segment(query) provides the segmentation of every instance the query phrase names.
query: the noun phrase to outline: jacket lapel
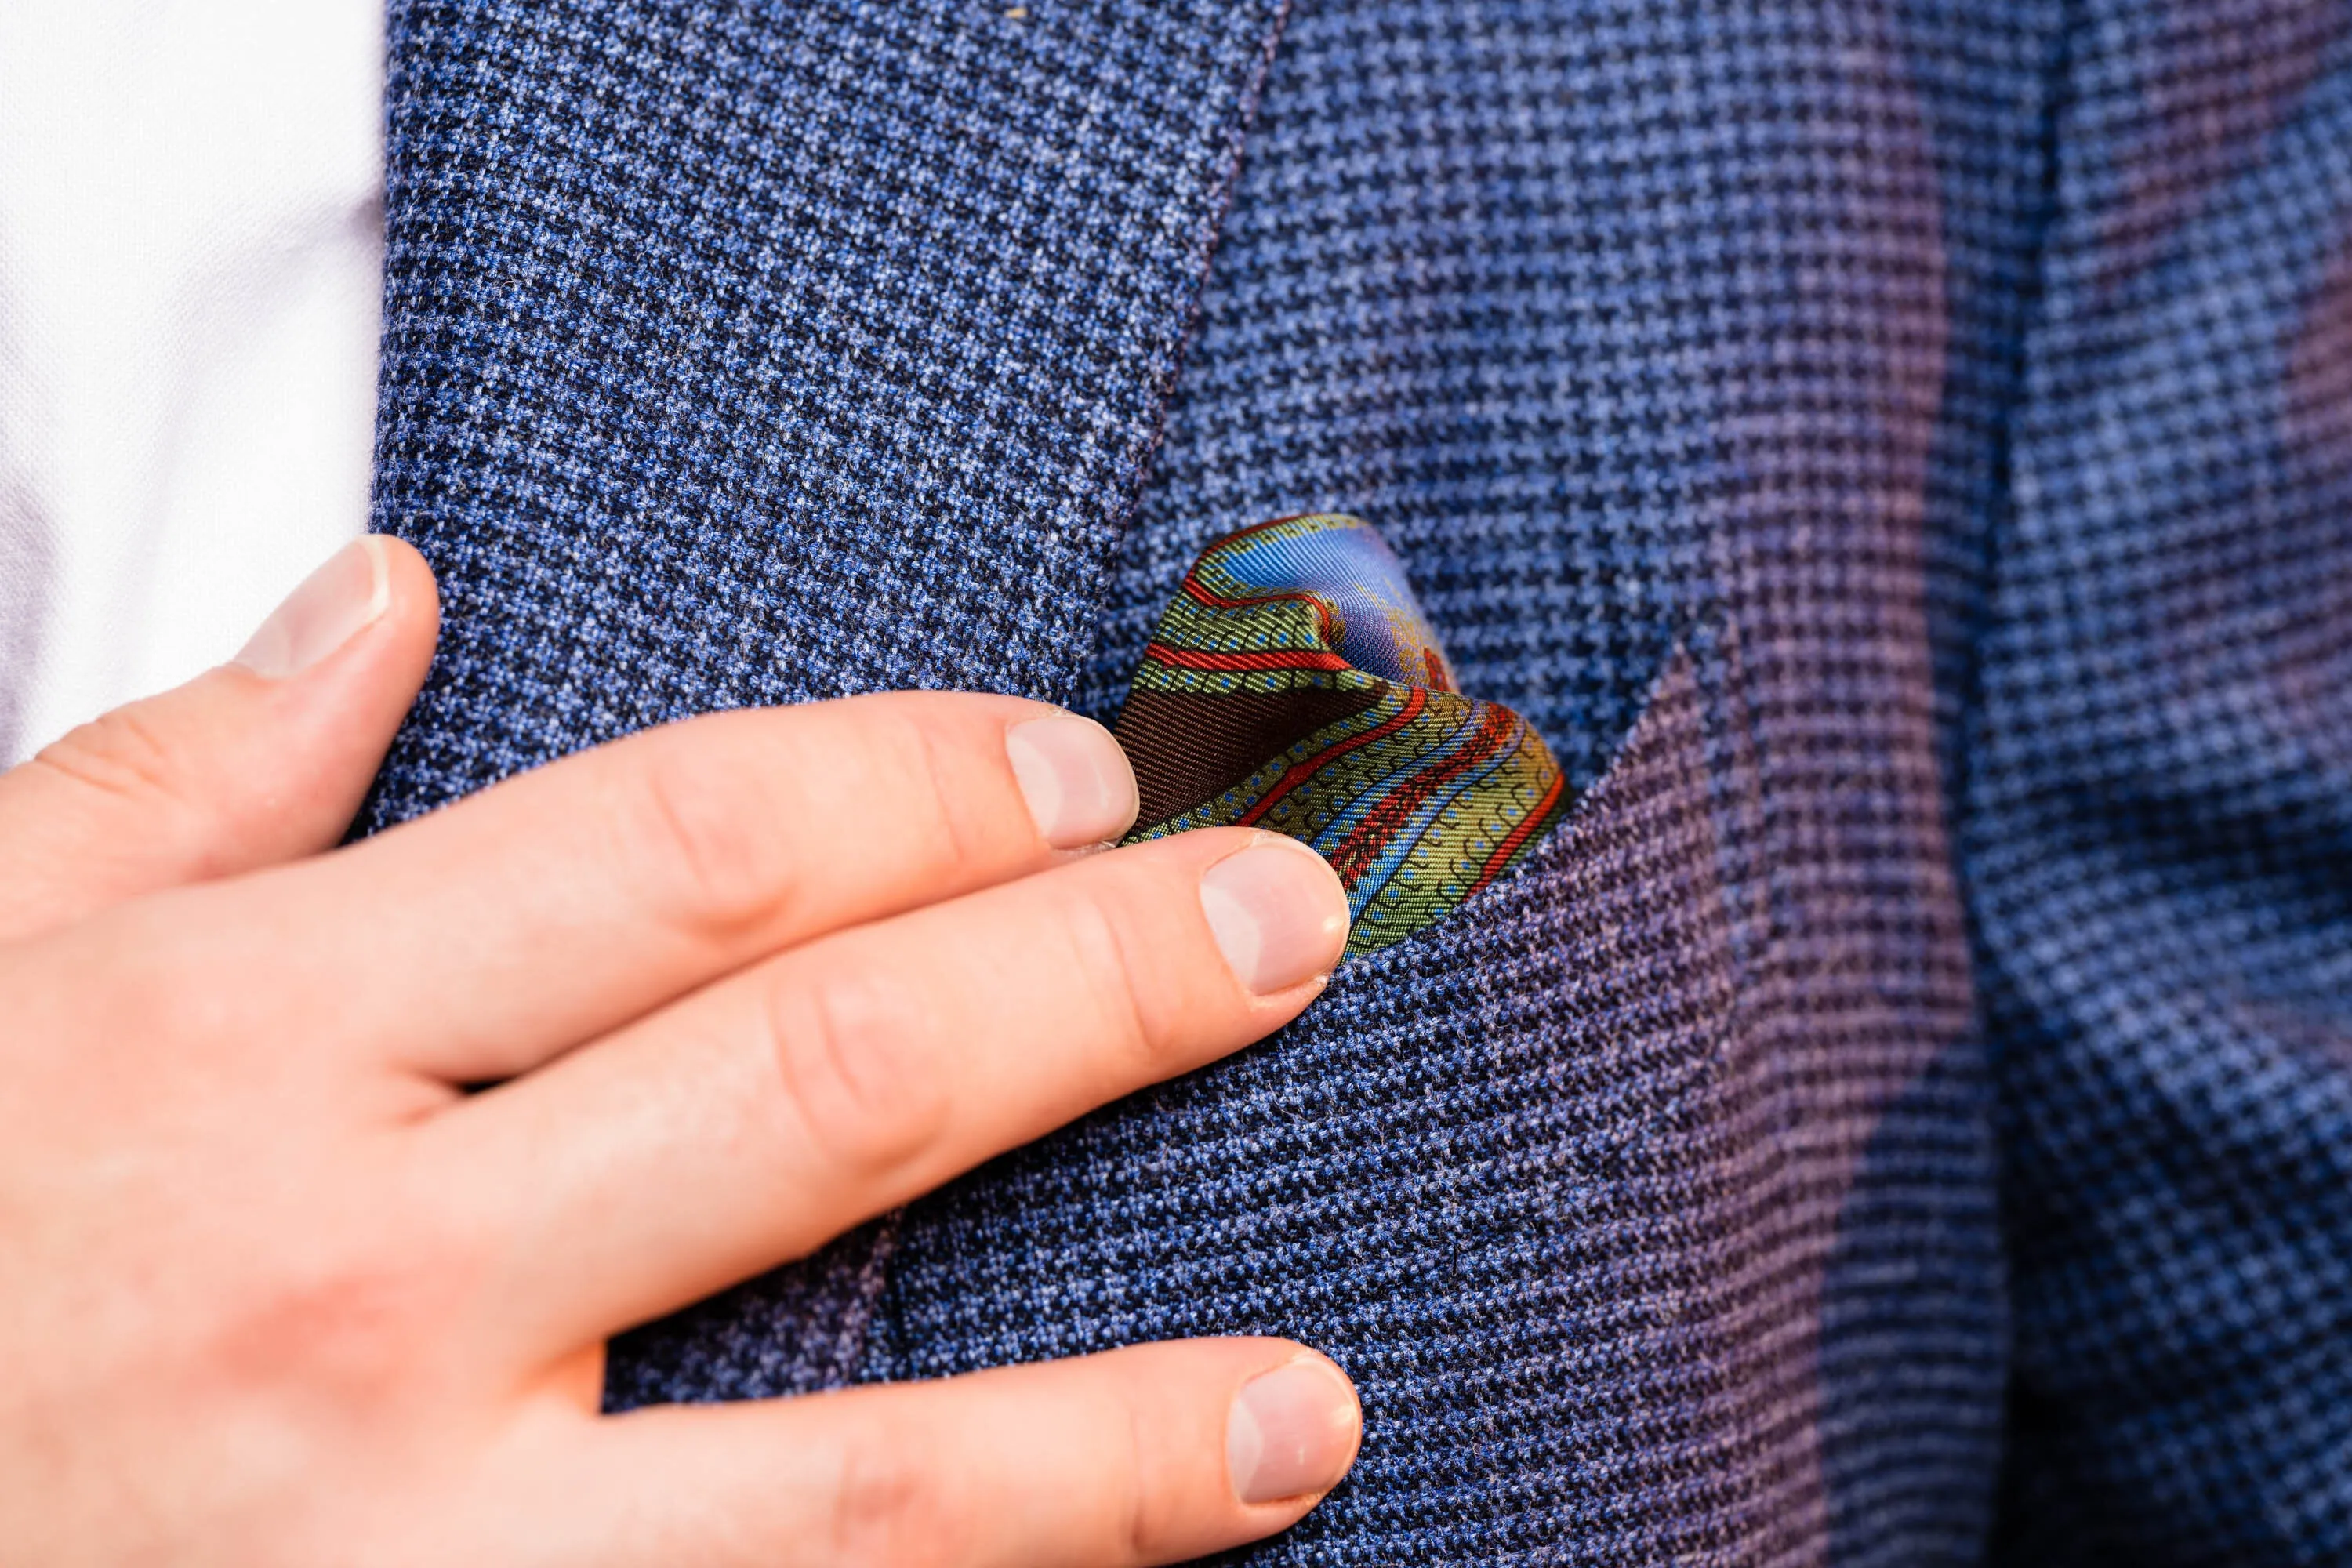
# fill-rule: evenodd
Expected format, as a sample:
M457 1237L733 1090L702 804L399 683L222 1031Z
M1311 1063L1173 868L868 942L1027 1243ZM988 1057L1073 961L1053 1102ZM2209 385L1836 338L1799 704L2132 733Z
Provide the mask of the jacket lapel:
M975 688L1066 698L1092 647L1100 583L1155 441L1283 0L998 5L775 1L689 5L644 0L396 0L391 8L386 310L374 524L416 542L439 573L446 604L441 657L363 820L379 827L572 750L690 712L898 687Z

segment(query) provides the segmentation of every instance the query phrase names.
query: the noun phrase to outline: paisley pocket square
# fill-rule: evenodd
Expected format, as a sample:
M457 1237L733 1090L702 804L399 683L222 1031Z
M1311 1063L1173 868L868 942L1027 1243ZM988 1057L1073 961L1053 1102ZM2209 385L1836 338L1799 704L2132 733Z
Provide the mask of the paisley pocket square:
M1129 844L1208 826L1244 825L1284 833L1316 847L1338 870L1351 905L1350 956L1382 949L1433 923L1485 889L1533 847L1571 804L1563 773L1542 739L1513 710L1463 696L1395 558L1369 523L1347 515L1312 515L1269 522L1219 539L1194 563L1149 645L1114 731L1133 763L1142 804Z

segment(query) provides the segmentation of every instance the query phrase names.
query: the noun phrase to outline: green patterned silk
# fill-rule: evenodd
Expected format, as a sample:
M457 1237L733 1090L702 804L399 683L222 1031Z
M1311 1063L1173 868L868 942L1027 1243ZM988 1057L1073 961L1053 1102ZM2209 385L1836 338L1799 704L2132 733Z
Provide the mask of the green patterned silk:
M1478 893L1528 853L1571 803L1561 771L1542 739L1513 710L1462 695L1395 558L1367 522L1343 515L1312 515L1263 524L1216 541L1192 566L1148 647L1115 729L1137 772L1143 806L1129 843L1213 825L1252 826L1286 834L1316 847L1338 869L1352 907L1349 955L1382 949L1428 926Z

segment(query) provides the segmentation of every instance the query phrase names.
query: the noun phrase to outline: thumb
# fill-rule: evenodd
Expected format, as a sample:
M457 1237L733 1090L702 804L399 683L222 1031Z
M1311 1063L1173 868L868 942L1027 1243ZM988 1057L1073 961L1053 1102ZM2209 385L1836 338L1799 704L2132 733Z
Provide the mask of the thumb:
M410 545L373 535L349 543L304 580L232 661L165 693L121 707L76 730L0 778L0 940L30 935L143 893L259 868L331 847L345 831L428 668L437 630L437 601L430 568Z

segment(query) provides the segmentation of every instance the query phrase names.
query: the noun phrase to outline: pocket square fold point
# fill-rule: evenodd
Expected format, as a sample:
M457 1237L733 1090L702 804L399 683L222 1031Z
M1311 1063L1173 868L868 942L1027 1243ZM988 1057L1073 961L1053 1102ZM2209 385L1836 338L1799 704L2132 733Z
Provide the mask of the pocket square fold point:
M1384 949L1444 918L1523 859L1573 804L1563 773L1543 739L1512 710L1465 695L1394 555L1367 521L1342 514L1314 514L1264 523L1216 540L1192 564L1148 646L1114 729L1135 769L1141 805L1129 844L1208 826L1246 826L1283 833L1316 847L1338 870L1352 908L1349 956Z

